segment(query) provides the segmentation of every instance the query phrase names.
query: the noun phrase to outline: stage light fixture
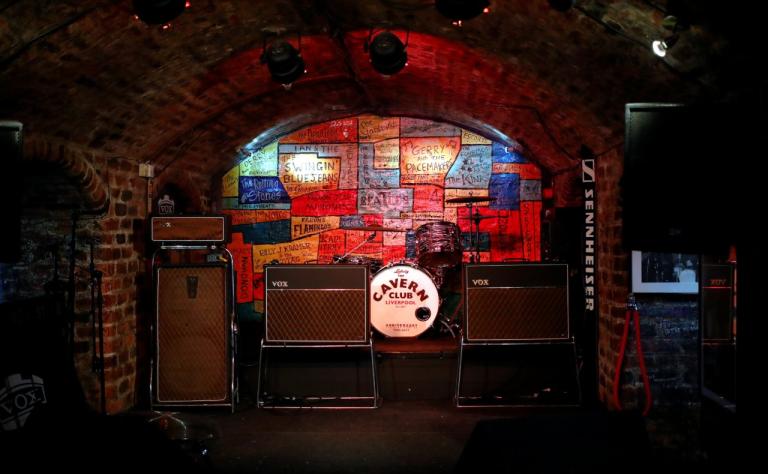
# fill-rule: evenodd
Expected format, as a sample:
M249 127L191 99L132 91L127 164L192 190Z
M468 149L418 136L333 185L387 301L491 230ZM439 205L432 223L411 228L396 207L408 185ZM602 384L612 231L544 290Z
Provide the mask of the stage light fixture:
M680 36L678 32L687 30L689 26L687 22L682 21L677 17L671 15L664 18L662 22L662 25L665 29L672 30L671 34L662 40L654 40L652 43L652 49L655 54L660 57L665 57L668 50L672 48L678 41Z
M306 72L305 65L300 53L300 38L299 41L299 51L295 48L287 41L280 39L266 45L261 56L261 62L267 65L273 79L287 88L298 79Z
M454 20L454 24L461 26L462 21L471 19L489 11L490 2L487 0L436 0L436 7L439 13L448 18Z
M675 45L679 38L679 34L674 34L662 40L654 40L652 43L652 49L655 54L660 57L666 57L667 51Z
M371 30L368 38L364 44L364 51L369 52L370 61L374 69L380 73L387 76L395 74L404 68L407 64L407 54L406 50L408 38L408 32L406 38L406 45L393 33L389 31L384 31L378 34L371 40L373 30Z
M185 9L190 7L190 2L187 0L133 0L133 7L136 18L150 25L162 25L164 30L171 24L169 23L183 13Z

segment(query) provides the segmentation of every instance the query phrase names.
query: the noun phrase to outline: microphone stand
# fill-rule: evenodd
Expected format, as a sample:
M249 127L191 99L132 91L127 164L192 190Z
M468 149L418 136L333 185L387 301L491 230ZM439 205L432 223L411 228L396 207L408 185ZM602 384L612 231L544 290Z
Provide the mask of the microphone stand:
M77 232L77 225L79 214L76 210L72 212L72 224L69 251L69 267L67 287L67 333L66 337L68 354L74 364L75 320L75 316L76 284L75 280L76 258Z
M92 372L98 374L100 386L100 406L102 414L106 415L106 397L105 388L104 355L103 318L103 301L102 284L103 272L96 269L94 258L94 245L97 239L93 237L90 241L90 260L89 269L91 280L91 339L93 355L92 356ZM97 354L96 337L98 332L98 352Z

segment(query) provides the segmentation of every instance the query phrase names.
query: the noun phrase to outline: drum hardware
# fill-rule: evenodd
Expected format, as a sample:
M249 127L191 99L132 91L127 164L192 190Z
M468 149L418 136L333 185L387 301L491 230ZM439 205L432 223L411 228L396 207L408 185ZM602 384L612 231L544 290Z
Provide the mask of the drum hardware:
M480 258L479 242L480 238L479 225L479 220L487 217L481 216L475 211L473 213L473 203L478 202L493 202L497 199L495 198L484 196L467 196L463 197L459 197L446 200L446 202L455 203L466 203L469 210L470 224L470 249L472 253L470 257L470 263L480 263ZM472 230L472 225L473 221L475 225L475 231Z
M488 216L480 215L479 213L475 212L476 213L469 218L475 221L477 221L485 219L497 218L497 216Z
M346 257L338 255L334 255L332 259L332 263L337 264L345 264L368 265L370 268L371 274L370 276L379 271L383 265L383 261L384 260L361 255L347 255Z
M370 262L359 261L350 261L350 255L356 250L366 244L374 240L376 236L376 232L382 231L383 232L405 232L407 230L382 226L375 224L363 226L345 228L342 230L369 231L372 233L366 237L361 243L351 249L341 256L333 256L333 263L355 263L359 264L370 263L375 263L375 259L370 259ZM356 257L360 259L365 258L361 256ZM382 263L379 260L379 269Z
M459 197L447 199L445 202L450 203L464 203L485 202L492 202L496 200L496 198L485 196L462 196L464 197Z
M371 231L375 232L379 231L390 232L407 232L407 230L398 228L390 227L386 227L374 224L370 225L354 227L350 227L344 228L341 230L364 231Z

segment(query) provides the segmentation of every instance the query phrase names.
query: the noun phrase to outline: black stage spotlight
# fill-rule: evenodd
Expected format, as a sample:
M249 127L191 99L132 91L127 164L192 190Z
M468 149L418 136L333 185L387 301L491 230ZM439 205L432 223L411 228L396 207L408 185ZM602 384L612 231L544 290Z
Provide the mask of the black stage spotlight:
M305 64L301 56L300 51L295 48L285 40L276 40L265 47L261 57L261 62L267 65L273 79L283 85L288 87L305 73Z
M375 70L384 75L392 75L403 69L407 63L407 51L406 53L407 37L405 46L402 42L396 35L389 31L384 31L378 34L371 40L372 31L364 45L364 50L369 52L370 62Z
M460 21L472 19L482 13L487 12L490 2L486 0L436 0L436 9L444 16L455 21Z
M181 14L184 10L190 6L189 0L133 0L133 6L136 17L145 23L152 25L166 25Z

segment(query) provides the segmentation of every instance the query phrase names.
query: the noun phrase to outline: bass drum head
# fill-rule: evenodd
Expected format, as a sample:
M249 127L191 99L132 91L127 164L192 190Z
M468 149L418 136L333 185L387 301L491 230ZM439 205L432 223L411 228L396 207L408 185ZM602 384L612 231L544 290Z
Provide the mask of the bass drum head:
M394 337L412 337L417 336L431 327L437 316L440 302L438 291L430 275L425 271L415 266L402 263L385 267L376 274L371 282L371 323L374 328L385 336Z

